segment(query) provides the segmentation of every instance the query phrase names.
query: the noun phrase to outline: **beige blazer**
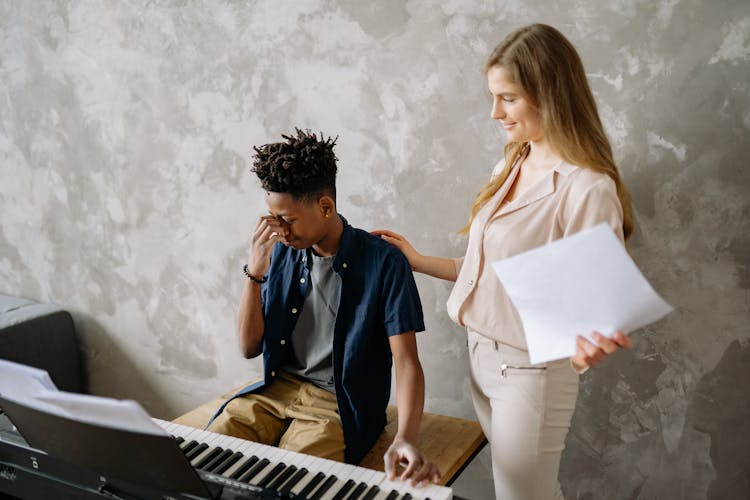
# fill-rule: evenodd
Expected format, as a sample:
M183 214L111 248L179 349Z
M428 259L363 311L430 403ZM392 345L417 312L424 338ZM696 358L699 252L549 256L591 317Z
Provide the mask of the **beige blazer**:
M492 269L489 263L523 252L604 222L609 224L623 242L622 211L614 181L606 174L560 162L545 177L514 200L500 207L518 173L520 166L513 167L505 183L478 213L471 225L466 256L455 260L457 279L447 303L447 310L453 321L491 339L505 343L519 349L528 350L523 328L518 314ZM493 176L498 174L505 164L502 160L494 169Z

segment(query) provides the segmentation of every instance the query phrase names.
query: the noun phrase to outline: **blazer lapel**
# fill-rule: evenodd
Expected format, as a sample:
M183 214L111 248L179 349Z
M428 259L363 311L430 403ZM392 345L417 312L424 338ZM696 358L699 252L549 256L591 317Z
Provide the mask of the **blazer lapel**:
M556 171L552 170L535 185L529 189L516 199L502 207L493 215L492 220L525 207L542 199L554 193L555 189L555 184L554 180L555 172Z
M486 215L486 220L485 225L497 215L498 209L502 203L514 182L520 169L516 166L509 173L508 177L495 195L485 206L483 209L490 209L489 215Z

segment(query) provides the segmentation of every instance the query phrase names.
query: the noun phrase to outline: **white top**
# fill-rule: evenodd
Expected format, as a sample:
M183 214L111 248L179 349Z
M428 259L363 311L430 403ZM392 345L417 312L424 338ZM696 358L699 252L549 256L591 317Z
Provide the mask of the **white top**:
M622 224L623 214L614 181L606 174L560 162L538 182L514 200L500 207L520 169L520 164L513 167L506 180L496 194L479 211L471 225L466 256L455 260L457 279L447 303L448 314L455 322L491 339L505 343L519 349L527 350L527 343L519 316L489 263L523 252L604 222L611 226L620 240L624 242ZM502 170L504 163L502 159L493 171L493 177Z

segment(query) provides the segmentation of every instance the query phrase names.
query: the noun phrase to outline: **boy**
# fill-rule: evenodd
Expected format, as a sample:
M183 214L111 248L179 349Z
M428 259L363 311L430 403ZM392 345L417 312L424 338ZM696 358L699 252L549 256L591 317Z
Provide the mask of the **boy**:
M336 142L298 129L295 136L282 136L285 141L256 147L252 171L261 179L269 215L260 217L251 240L248 261L243 270L247 280L241 300L238 317L238 339L244 356L251 359L263 353L265 379L243 389L228 402L210 422L208 430L296 451L355 464L369 451L386 424L385 410L389 399L391 366L395 361L398 414L398 433L385 456L386 473L393 479L397 462L405 465L401 480L439 481L439 470L415 447L424 403L424 378L417 352L415 332L425 330L418 292L407 259L394 247L365 231L351 227L336 211L335 179L338 161L333 151Z

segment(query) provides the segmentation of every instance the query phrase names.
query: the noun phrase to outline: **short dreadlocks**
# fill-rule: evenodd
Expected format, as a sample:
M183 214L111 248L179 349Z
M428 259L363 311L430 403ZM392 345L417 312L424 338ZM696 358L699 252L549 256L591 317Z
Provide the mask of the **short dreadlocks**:
M254 148L252 172L256 173L265 191L289 194L298 199L307 199L324 193L336 198L335 180L337 169L337 158L333 151L337 138L324 138L322 132L319 138L308 130L295 129L296 136L281 135L285 142L267 144Z

